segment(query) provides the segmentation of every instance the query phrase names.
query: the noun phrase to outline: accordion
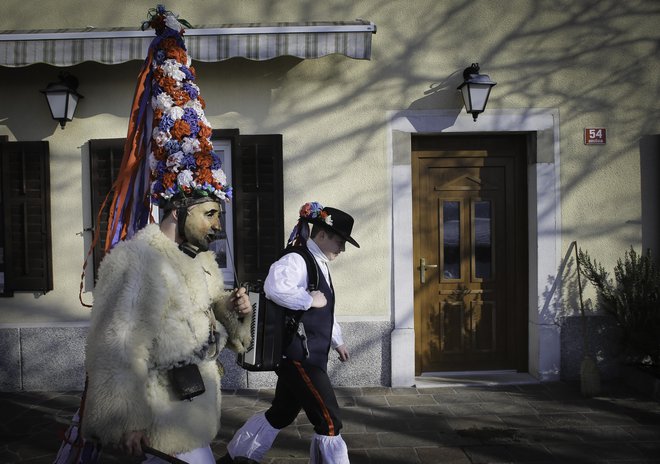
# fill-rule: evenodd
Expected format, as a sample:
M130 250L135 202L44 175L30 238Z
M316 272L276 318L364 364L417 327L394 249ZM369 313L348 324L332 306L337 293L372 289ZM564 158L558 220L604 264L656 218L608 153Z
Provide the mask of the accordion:
M279 366L282 356L285 331L285 315L286 309L279 306L266 298L264 292L260 288L250 285L248 289L248 293L252 309L251 331L252 341L246 352L237 354L237 364L243 368L252 371L273 371Z
M279 367L284 349L289 345L298 329L300 320L304 311L294 311L281 306L266 298L262 285L258 284L243 284L247 291L252 307L251 333L252 341L246 352L237 354L237 364L248 371L271 371ZM290 253L297 253L305 259L308 275L308 291L318 290L319 270L315 260L306 247L287 247L280 256Z

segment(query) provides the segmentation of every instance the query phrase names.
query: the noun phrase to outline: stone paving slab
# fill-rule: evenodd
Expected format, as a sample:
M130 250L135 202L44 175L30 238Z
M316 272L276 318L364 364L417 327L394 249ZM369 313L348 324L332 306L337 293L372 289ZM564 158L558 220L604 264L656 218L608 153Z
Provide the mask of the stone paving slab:
M344 427L342 433L347 443L352 464L513 463L660 463L660 404L641 394L617 385L605 386L604 394L592 399L581 398L577 384L553 383L551 384L439 388L340 387L336 391L343 410ZM59 432L77 409L81 392L23 392L19 393L0 393L0 463L51 464L60 443ZM218 457L224 454L227 442L248 417L267 408L274 394L272 389L223 391L222 428L211 448ZM292 425L283 430L264 460L264 464L300 464L308 462L309 442L314 429L302 412ZM137 463L107 449L99 464Z

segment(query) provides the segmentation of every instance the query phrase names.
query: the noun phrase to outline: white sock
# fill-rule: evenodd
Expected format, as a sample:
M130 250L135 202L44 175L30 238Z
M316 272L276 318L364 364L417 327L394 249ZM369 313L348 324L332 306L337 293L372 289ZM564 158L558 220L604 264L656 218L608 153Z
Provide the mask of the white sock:
M310 464L350 464L349 461L347 447L341 435L331 436L319 435L314 433L310 447Z
M227 447L228 452L232 458L241 457L247 457L257 461L261 461L264 455L271 447L280 430L272 427L265 417L265 413L258 413L250 418L235 434Z

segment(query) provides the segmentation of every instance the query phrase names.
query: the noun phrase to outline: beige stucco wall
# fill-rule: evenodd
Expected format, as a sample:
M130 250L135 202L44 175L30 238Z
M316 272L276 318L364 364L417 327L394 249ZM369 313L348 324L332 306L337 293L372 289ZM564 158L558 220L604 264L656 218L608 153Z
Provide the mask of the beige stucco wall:
M573 239L609 266L630 245L641 245L639 142L644 135L660 134L660 65L657 54L660 17L656 1L620 2L615 0L594 2L485 0L481 1L395 0L300 1L190 0L165 3L167 7L194 24L243 23L247 22L367 19L378 25L371 61L356 61L339 55L304 61L286 57L267 62L230 61L212 64L196 64L199 84L207 104L207 116L214 128L238 128L244 134L281 133L284 138L285 174L285 223L288 230L297 217L297 208L306 201L315 200L345 209L356 216L355 238L363 245L360 250L351 249L332 266L340 316L368 319L390 319L391 199L387 131L387 111L406 109L459 109L463 106L456 91L464 68L474 61L497 82L487 108L559 109L563 251ZM86 141L96 138L124 137L134 82L140 63L134 62L115 66L84 63L69 70L80 79L80 92L85 96L74 119L63 131L51 120L40 90L57 76L58 69L43 64L19 69L0 68L0 134L15 140L47 140L50 144L51 163L54 290L45 295L20 294L0 301L0 323L54 323L86 320L89 311L77 303L81 266L87 249L84 236L77 235L86 227L85 195ZM101 0L5 0L0 30L15 29L138 26L154 3L141 0L122 2L120 8ZM582 136L584 127L607 127L608 137L606 146L584 146Z

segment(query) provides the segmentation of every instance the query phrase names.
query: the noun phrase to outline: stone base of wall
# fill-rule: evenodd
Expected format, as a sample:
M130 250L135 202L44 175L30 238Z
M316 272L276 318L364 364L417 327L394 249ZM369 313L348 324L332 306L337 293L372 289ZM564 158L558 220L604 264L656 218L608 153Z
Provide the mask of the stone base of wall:
M84 389L84 352L87 327L46 327L42 328L0 328L0 350L3 354L0 358L0 391L75 391Z
M0 391L83 391L85 378L84 365L85 342L87 327L42 327L38 328L0 328ZM343 335L351 356L347 363L340 363L335 352L331 351L328 371L335 386L389 386L391 382L391 358L390 341L391 323L384 321L370 322L342 322ZM247 388L274 388L277 378L273 372L248 372L236 365L236 354L224 349L219 359L226 371L221 386L228 389Z

